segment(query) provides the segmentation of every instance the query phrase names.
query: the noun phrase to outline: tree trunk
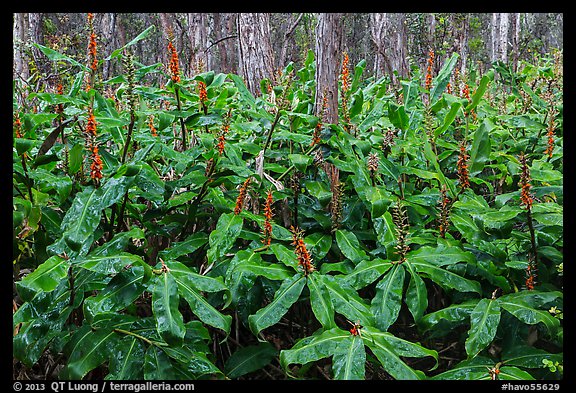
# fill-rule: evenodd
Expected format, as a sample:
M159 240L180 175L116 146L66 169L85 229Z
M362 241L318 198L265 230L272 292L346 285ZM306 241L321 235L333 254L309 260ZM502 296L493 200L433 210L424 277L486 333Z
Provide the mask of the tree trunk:
M509 13L500 13L500 24L499 41L500 59L505 65L508 61L508 39L509 17Z
M491 34L491 61L494 62L500 58L500 52L498 36L500 31L500 13L492 13Z
M14 13L13 28L13 78L21 78L25 80L29 78L29 72L28 63L24 51L24 45L26 41L27 21L27 17L25 13Z
M325 113L325 122L335 124L338 122L338 80L340 72L340 66L342 42L343 18L343 14L339 13L320 13L318 17L318 23L316 29L316 36L317 36L315 48L316 62L316 83L315 112L317 116L320 115L323 97L325 95L327 99L327 107Z
M287 62L287 50L290 38L294 32L298 24L301 20L304 14L300 13L296 19L292 21L292 16L291 14L289 26L287 30L284 34L278 65L281 68L285 67Z
M191 47L190 64L190 68L192 72L202 72L210 69L211 65L208 57L207 46L208 38L207 33L208 15L204 13L187 13L187 21L188 35Z
M114 13L103 13L100 21L101 41L103 47L102 54L102 58L106 58L115 48L117 44L116 39L116 35L117 15ZM106 60L108 61L104 61L103 68L103 79L105 80L109 79L112 73L111 66L111 60Z
M261 90L260 85L261 80L267 78L272 79L274 75L274 56L270 40L269 15L265 13L239 13L237 21L239 41L238 49L239 61L239 73L244 78L248 90L256 96L260 95Z
M28 37L29 43L35 43L42 44L44 41L42 31L42 25L43 13L28 13ZM43 56L38 48L31 46L31 54L34 62L37 68L42 72L48 71L43 69L44 63L40 62Z
M370 23L371 37L376 47L374 66L375 77L379 77L383 74L388 74L391 78L393 83L397 84L399 78L404 78L408 75L407 52L407 35L405 23L405 14L372 13ZM394 71L398 72L398 77L394 76Z
M519 44L520 22L520 13L512 13L511 15L512 23L511 27L512 33L511 31L512 39L512 54L511 52L512 60L512 67L514 72L518 71L517 70L519 55Z

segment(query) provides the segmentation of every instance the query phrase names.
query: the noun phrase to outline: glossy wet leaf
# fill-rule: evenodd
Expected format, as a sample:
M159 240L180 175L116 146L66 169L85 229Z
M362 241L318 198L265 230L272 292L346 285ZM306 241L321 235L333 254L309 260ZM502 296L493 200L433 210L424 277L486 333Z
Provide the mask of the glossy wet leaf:
M333 371L335 380L365 380L365 373L366 353L363 340L358 336L349 335L349 337L341 341L333 356Z
M143 380L143 371L145 352L146 348L141 340L132 336L126 336L118 341L114 351L111 351L109 363L109 374L104 378L108 380Z
M380 330L385 331L395 322L399 314L401 306L403 293L405 270L403 266L396 264L386 273L376 286L376 292L371 304L371 311L374 316L375 324Z
M170 344L177 345L182 342L185 335L185 329L182 315L178 308L180 298L178 292L178 285L173 276L169 273L162 273L154 279L151 290L152 294L152 308L157 326L157 331L164 340Z
M328 291L323 282L319 277L319 272L314 272L307 276L307 284L310 294L310 304L313 312L317 320L322 324L323 328L328 329L335 327L334 316L334 308Z
M354 322L359 321L363 325L374 325L374 317L371 311L369 304L357 294L356 290L351 286L328 275L320 275L318 280L323 282L328 292L333 305L336 312L343 315L349 320Z
M345 230L337 230L335 235L338 246L340 250L341 250L345 257L349 259L356 264L367 258L366 254L362 249L359 241L356 236L352 232Z
M288 310L298 299L306 283L306 279L302 274L298 273L292 277L284 281L274 295L273 299L269 304L262 308L255 314L248 317L248 320L251 331L256 335L262 330L275 324L285 315Z
M406 292L405 301L415 321L418 322L424 314L428 306L428 296L426 286L423 280L412 266L410 262L406 261L404 265L410 275L410 280Z
M54 290L58 285L60 281L66 279L70 262L65 259L58 256L52 256L32 272L16 283L16 287L21 298L26 301L30 301L37 292L42 291L48 292Z
M351 272L337 277L355 289L358 290L367 286L375 281L388 271L393 265L391 261L378 258L371 260L365 260L359 263Z
M208 255L209 261L214 262L222 258L234 243L239 235L242 229L243 220L242 220L241 216L230 213L220 215L215 230L210 233L209 238L209 248Z
M494 339L501 317L499 304L496 300L486 299L481 299L477 304L470 314L470 322L471 326L465 344L466 351L469 358L476 356L481 351L487 347Z
M232 354L227 360L224 366L224 372L229 379L234 379L258 370L269 364L278 354L278 350L271 344L267 342L261 342L256 345L252 345L241 348Z

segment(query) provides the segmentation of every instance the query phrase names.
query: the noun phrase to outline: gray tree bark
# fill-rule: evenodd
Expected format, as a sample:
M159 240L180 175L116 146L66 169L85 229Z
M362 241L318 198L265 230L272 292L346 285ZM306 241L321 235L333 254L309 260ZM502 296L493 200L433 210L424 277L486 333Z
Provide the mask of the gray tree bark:
M238 64L239 74L244 78L248 90L256 96L261 94L260 84L261 80L267 78L272 79L274 74L274 55L270 41L269 15L265 13L240 13L237 20L238 32Z
M190 68L193 74L197 71L208 71L212 66L207 49L208 41L207 29L208 21L208 15L205 13L186 13L187 23L187 31L190 44Z
M29 77L29 71L28 64L24 50L24 46L27 40L26 36L27 26L27 15L24 13L14 13L13 26L13 78L21 78L25 80Z
M318 23L316 29L316 38L315 52L316 60L316 74L315 78L316 82L315 109L316 116L320 115L323 96L325 95L328 103L325 114L325 122L334 124L338 122L338 80L340 72L342 45L343 13L320 13L318 17Z
M390 77L395 85L399 78L404 78L408 75L407 52L407 38L404 14L374 13L370 15L370 28L371 38L376 48L374 64L374 71L376 78L387 73ZM393 71L397 71L398 77L394 75Z

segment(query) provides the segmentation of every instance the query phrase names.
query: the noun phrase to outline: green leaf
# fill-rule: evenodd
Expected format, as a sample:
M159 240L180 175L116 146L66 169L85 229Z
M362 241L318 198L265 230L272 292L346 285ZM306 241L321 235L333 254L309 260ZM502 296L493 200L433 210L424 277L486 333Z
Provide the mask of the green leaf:
M411 263L419 273L422 273L429 277L431 280L444 287L455 289L461 292L472 292L481 293L481 286L479 282L467 279L457 274L438 266L422 261L411 261Z
M228 291L228 289L220 279L200 275L193 272L184 265L175 261L167 261L166 264L170 270L170 274L173 278L178 288L178 292L188 303L192 312L203 322L209 325L220 329L229 334L232 320L232 316L228 315L224 315L212 306L199 291L212 292L219 292L224 290Z
M288 154L288 157L292 165L298 170L302 172L305 172L306 168L312 163L313 159L313 157L307 155L299 154Z
M310 301L312 310L317 319L322 325L324 329L330 329L335 327L334 316L334 308L328 292L322 280L317 277L321 274L317 272L312 272L307 278L307 283L310 293Z
M344 255L347 258L356 264L368 258L365 252L361 248L360 243L355 234L349 231L345 230L337 230L335 235L336 237L337 245Z
M420 380L426 378L422 371L413 369L402 360L396 350L382 335L378 335L375 330L365 327L362 332L364 343L368 346L387 372L394 378L398 380Z
M424 314L428 306L428 301L426 285L423 280L412 266L409 260L404 263L410 274L410 281L406 292L405 301L415 321L418 322Z
M43 291L48 292L54 290L58 285L60 281L66 279L70 262L58 256L52 256L38 267L32 272L16 283L16 287L21 298L25 301L30 301L38 291Z
M407 260L414 263L428 263L437 266L441 266L452 265L461 262L473 263L477 260L471 252L464 251L457 246L447 246L443 244L439 244L435 247L423 246L415 250L407 252Z
M117 340L117 335L113 331L105 329L100 329L93 331L89 325L84 325L71 337L68 347L64 350L69 354L68 362L60 374L60 378L74 380L81 379L89 372L105 362L110 352L113 351Z
M95 296L88 297L84 301L84 315L88 318L93 318L97 314L105 312L115 312L123 309L133 303L133 301L141 295L144 289L142 282L144 277L144 268L136 266L124 271L122 271L113 277L104 289Z
M404 131L408 128L409 120L408 116L406 113L404 106L400 106L390 101L388 105L388 116L390 120L394 127L399 128Z
M80 170L82 165L83 159L84 148L82 144L78 143L72 147L69 152L69 160L68 169L70 174L76 174Z
M186 333L182 315L178 308L179 304L178 285L171 273L163 273L156 277L151 289L152 295L152 308L157 326L157 330L161 337L168 343L172 345L179 345L182 341Z
M184 241L172 243L170 247L159 252L159 256L165 260L174 260L184 255L192 254L197 250L204 246L208 241L208 236L202 232L198 232L193 234L188 237Z
M257 311L257 313L248 317L248 320L251 331L256 335L264 329L277 323L283 315L287 312L291 305L298 300L306 282L306 278L302 274L298 273L292 277L284 281L275 294L271 303Z
M491 149L490 131L494 128L494 124L487 119L486 118L474 133L472 146L470 152L470 175L473 176L481 172L484 167L485 163L489 161Z
M16 138L14 142L16 149L18 155L20 156L28 151L33 147L34 147L35 141L30 139L22 138Z
M371 304L371 311L374 316L377 328L385 332L395 321L398 317L401 306L403 291L405 272L404 267L399 264L395 264L379 282L376 286L376 292Z
M347 274L336 276L336 277L357 290L363 288L372 283L389 270L393 266L391 261L378 258L373 259L375 260L365 260L356 265L353 271Z
M73 65L81 68L82 70L86 71L89 69L85 65L57 51L39 44L33 43L32 45L36 47L45 55L52 61L65 61Z
M109 372L104 379L109 380L143 380L143 369L145 353L145 348L140 339L132 336L127 336L122 339L117 341L114 351L111 351L109 365Z
M323 282L325 287L328 291L330 297L335 311L343 315L350 321L359 321L363 325L374 325L374 318L369 306L357 293L354 288L342 281L328 275L321 275L317 278Z
M226 214L222 214L219 218L215 230L210 233L209 238L209 244L210 248L207 255L210 263L215 262L223 257L226 252L231 248L242 230L243 222L242 217L233 213Z
M515 346L508 352L503 352L502 357L504 365L511 366L515 366L523 368L533 368L537 369L543 367L542 360L548 360L554 362L563 362L563 353L550 353L542 349L529 346Z
M108 255L92 255L74 260L73 265L75 267L79 267L104 275L116 274L130 265L138 265L142 266L147 265L139 256L124 252L114 254Z
M153 33L156 27L153 25L151 25L129 42L122 47L115 50L106 58L103 60L109 60L113 58L115 58L122 54L125 50L127 48L146 38L152 33Z
M280 363L282 368L287 371L290 364L299 364L303 365L312 362L331 356L335 353L342 342L350 337L350 333L337 327L318 333L300 340L290 349L280 351Z
M143 371L145 380L176 380L187 379L191 377L185 374L179 368L175 367L169 356L161 349L153 345L150 345L147 350L144 357L144 362Z
M269 364L277 355L278 351L274 346L267 342L261 342L256 345L252 345L241 348L232 354L226 361L224 365L224 372L228 378L233 379L250 373L258 370Z
M560 326L560 321L552 316L548 311L534 309L534 308L519 299L509 299L503 296L498 298L498 302L501 307L513 315L521 321L527 324L534 325L542 322L551 335L555 335Z
M451 105L449 112L445 115L443 123L435 130L434 131L434 137L436 138L444 132L445 132L455 119L458 112L462 105L461 102L453 102Z
M453 304L440 310L425 315L419 320L418 324L424 332L440 326L442 321L446 321L452 325L457 325L464 324L470 316L478 301L479 300L474 299L458 304Z
M318 261L325 257L330 249L332 244L332 238L329 234L325 234L318 232L310 234L304 237L304 241L309 252L314 256L314 259Z
M525 371L514 367L507 366L500 368L500 372L498 375L498 379L503 380L533 380L535 379L532 375Z
M487 347L494 339L500 320L500 308L496 300L486 299L481 299L471 313L470 318L471 327L468 334L465 344L466 351L469 358L475 357L478 353Z
M361 329L363 339L367 342L371 340L376 341L385 342L389 347L393 348L395 353L399 356L413 358L432 357L436 362L435 366L430 369L434 370L438 365L438 360L439 360L437 351L426 348L419 343L405 340L387 332L382 332L372 327L368 326Z
M284 280L289 278L293 276L294 272L288 269L285 265L281 265L276 263L269 263L265 262L260 258L250 258L237 265L235 268L239 271L246 271L256 276L263 276L271 280Z
M459 57L459 53L453 52L450 58L446 59L443 65L438 74L433 80L433 86L430 93L430 103L433 105L441 98L442 94L446 87L452 75L452 71L455 66L457 61Z
M477 106L481 98L484 94L487 88L489 82L494 78L494 74L492 70L491 70L482 77L480 82L475 92L472 94L471 101L464 110L468 113Z
M433 380L489 380L490 378L489 370L495 366L494 362L490 359L480 356L459 363L453 368L430 378Z
M365 380L365 372L366 354L363 340L358 336L349 335L349 337L341 341L336 350L333 356L333 364L334 380Z

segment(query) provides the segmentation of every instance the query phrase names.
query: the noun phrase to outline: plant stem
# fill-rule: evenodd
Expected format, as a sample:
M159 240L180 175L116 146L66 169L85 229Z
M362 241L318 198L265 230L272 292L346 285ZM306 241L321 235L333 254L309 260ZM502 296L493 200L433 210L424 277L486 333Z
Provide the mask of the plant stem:
M145 342L150 345L153 345L159 347L163 347L168 346L168 344L160 342L153 341L148 339L147 338L140 335L123 329L118 328L114 328L114 332L132 336L137 338Z
M181 128L182 142L183 150L187 150L186 133L186 128L182 116L179 117ZM179 95L179 91L178 86L175 86L174 91L177 103L177 107L179 112L181 112L181 103Z
M122 157L121 163L124 163L126 158L131 139L132 134L135 123L135 116L134 112L131 112L131 121L129 125L127 137Z

